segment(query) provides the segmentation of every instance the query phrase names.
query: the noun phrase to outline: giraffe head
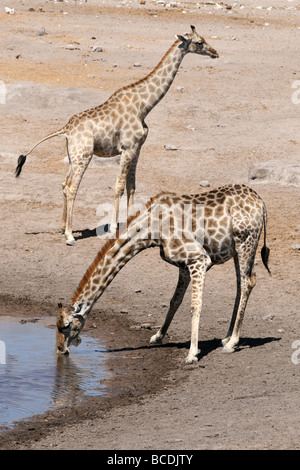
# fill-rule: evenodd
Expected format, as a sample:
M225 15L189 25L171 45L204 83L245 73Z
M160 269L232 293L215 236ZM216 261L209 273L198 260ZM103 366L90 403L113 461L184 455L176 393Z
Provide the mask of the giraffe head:
M181 41L180 47L185 48L186 52L197 53L195 54L206 55L212 58L218 58L219 56L216 50L211 47L202 36L197 33L195 27L191 25L192 33L187 33L183 36L179 35L175 36Z
M86 317L80 312L82 311L77 312L73 307L64 307L60 304L58 304L60 312L56 325L57 326L56 335L56 345L58 354L68 354L71 344L78 346L81 341L79 334L85 323Z

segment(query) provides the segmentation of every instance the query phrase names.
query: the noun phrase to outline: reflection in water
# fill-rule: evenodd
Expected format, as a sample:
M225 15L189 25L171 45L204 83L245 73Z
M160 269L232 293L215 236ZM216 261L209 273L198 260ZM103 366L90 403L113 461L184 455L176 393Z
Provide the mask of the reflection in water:
M98 349L103 350L103 346L93 338L82 336L82 341L79 348L71 348L71 356L57 356L55 349L55 329L47 327L54 324L54 318L42 319L35 323L29 322L22 324L18 319L0 316L0 340L5 343L6 351L5 363L0 365L0 426L12 426L12 422L38 414L43 413L53 406L70 405L77 403L86 395L100 395L104 393L104 387L99 383L106 375L104 365L105 354Z

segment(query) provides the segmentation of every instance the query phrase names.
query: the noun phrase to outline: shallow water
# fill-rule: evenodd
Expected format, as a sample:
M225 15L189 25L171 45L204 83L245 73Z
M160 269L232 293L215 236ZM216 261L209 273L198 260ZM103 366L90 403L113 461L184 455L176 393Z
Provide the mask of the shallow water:
M106 377L105 366L105 349L98 340L81 334L82 341L78 347L71 347L71 354L67 356L56 356L54 318L40 319L36 322L28 321L24 323L20 322L20 318L0 316L0 426L12 427L15 421L45 412L51 408L62 405L68 405L77 403L86 395L98 396L104 394L104 386L99 382Z

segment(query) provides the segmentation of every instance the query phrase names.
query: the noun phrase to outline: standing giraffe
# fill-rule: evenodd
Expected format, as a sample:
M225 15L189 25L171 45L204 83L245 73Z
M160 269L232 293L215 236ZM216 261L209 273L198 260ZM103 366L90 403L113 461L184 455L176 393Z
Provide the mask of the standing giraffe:
M256 278L252 270L259 239L264 226L264 243L261 253L263 263L270 273L268 266L269 250L266 245L266 208L262 200L255 191L244 185L237 184L224 186L200 195L187 195L179 196L175 194L163 193L156 196L147 203L144 210L128 220L127 229L122 233L117 235L117 239L107 241L85 274L73 296L71 306L66 308L59 304L60 315L57 321L57 353L68 353L72 342L78 340L78 336L85 323L87 317L94 305L117 274L128 261L142 250L152 247L159 247L162 259L179 267L179 280L164 323L157 333L151 337L150 343L160 343L164 337L175 313L182 301L190 280L192 284L191 312L192 316L191 344L186 363L196 362L198 352L198 333L204 283L206 271L216 264L221 264L234 257L237 280L237 293L232 317L228 333L222 341L224 352L233 352L238 344L245 309L250 293L256 282Z
M176 40L153 71L144 78L135 83L120 89L101 105L73 116L65 126L58 131L51 133L40 141L26 154L19 157L16 172L16 177L20 175L23 166L27 157L37 145L50 138L61 135L66 137L69 162L69 170L63 184L64 204L61 228L66 237L68 245L74 245L75 241L72 232L72 218L74 202L82 177L92 158L93 154L100 157L109 157L120 155L120 166L117 178L114 199L114 208L111 227L111 232L116 231L119 214L119 201L124 192L126 184L128 212L133 203L135 187L136 168L141 148L148 136L148 128L145 122L146 116L165 95L170 87L184 57L188 53L194 53L208 56L212 58L217 58L218 54L196 31L194 26L191 26L192 32L183 36L178 35Z

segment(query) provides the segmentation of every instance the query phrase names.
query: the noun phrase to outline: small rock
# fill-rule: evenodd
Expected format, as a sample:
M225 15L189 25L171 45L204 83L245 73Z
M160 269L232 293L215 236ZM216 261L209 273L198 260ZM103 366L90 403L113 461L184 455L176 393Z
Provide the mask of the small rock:
M165 144L164 147L165 149L169 151L169 150L173 151L178 150L178 147L173 145L167 144Z
M42 36L46 34L45 28L43 26L41 29L36 32L37 37L38 36Z
M5 12L8 14L15 14L15 12L14 8L5 7Z
M67 44L65 47L65 49L70 50L77 50L81 49L76 45L72 44Z
M140 67L143 65L139 63L134 63L133 66L136 67Z
M204 180L199 183L201 187L210 187L210 183L208 181Z
M261 162L254 165L249 169L249 179L254 181L255 180L259 182L261 181L281 183L279 184L284 185L300 186L300 162L293 162L274 160L269 160L271 161Z
M184 87L179 87L179 86L175 89L179 92L180 92L184 93L186 91Z
M152 328L151 324L147 323L141 325L141 329L147 329L152 330Z
M119 312L122 314L128 314L129 313L128 310L123 309Z
M103 48L100 46L94 46L90 49L92 49L92 52L103 52Z
M268 321L272 321L275 317L275 315L273 314L269 314L264 316L263 315L262 320Z
M297 244L292 246L292 250L296 251L300 251L300 244Z

